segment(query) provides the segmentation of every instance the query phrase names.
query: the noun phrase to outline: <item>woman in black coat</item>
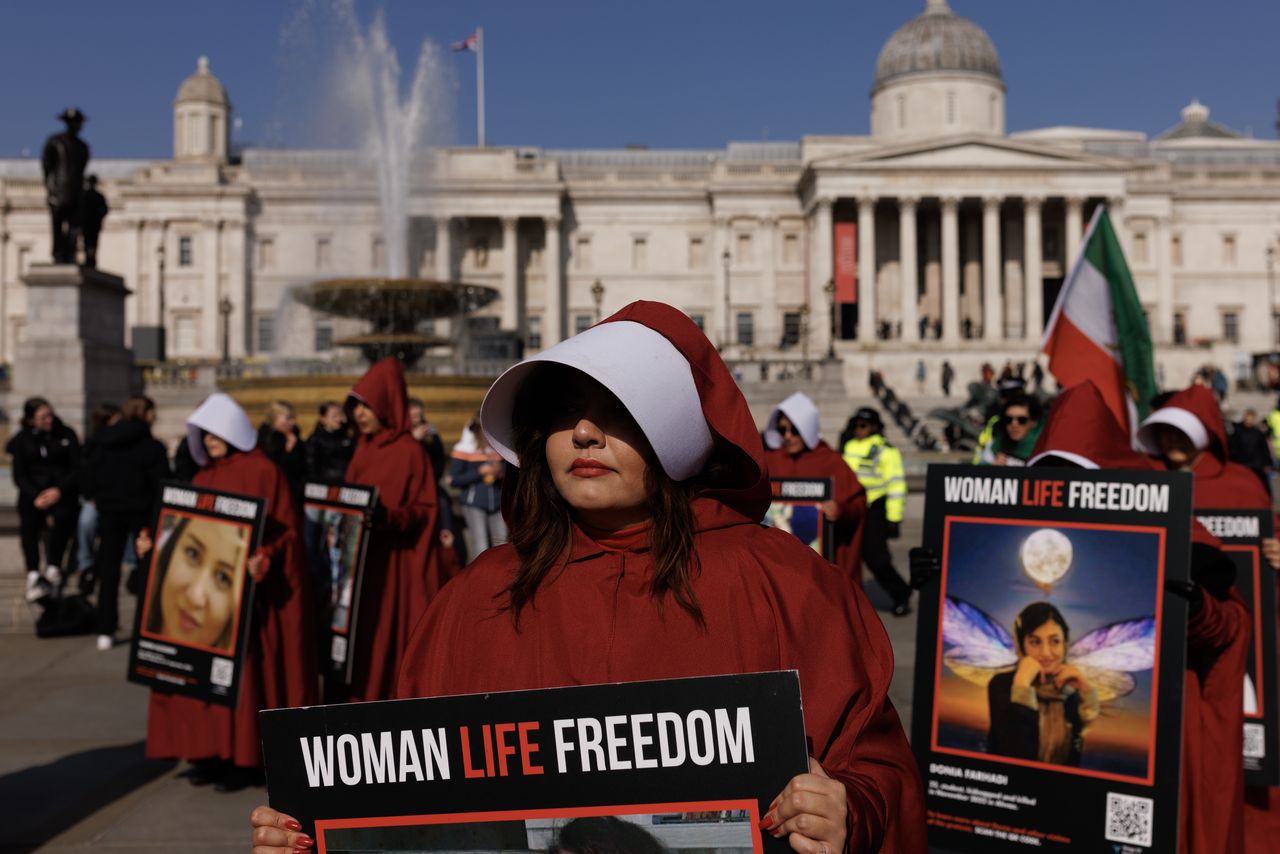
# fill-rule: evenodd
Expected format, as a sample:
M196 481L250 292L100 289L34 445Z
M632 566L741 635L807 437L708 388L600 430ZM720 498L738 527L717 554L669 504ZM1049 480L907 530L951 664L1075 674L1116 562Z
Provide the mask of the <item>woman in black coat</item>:
M85 467L86 487L93 496L99 512L99 544L95 565L95 574L99 581L97 608L98 649L104 651L112 647L118 620L118 597L121 567L127 543L149 524L163 480L172 476L165 446L151 435L151 426L156 416L155 405L149 398L134 395L121 407L121 419L96 433L91 456Z
M62 568L67 547L74 533L79 513L78 488L80 447L77 434L58 419L47 399L33 396L24 403L21 431L7 442L6 450L12 457L12 474L19 493L20 536L27 573L26 598L29 602L39 601L60 589L64 579ZM46 543L44 577L40 573L40 542L51 517L53 524Z

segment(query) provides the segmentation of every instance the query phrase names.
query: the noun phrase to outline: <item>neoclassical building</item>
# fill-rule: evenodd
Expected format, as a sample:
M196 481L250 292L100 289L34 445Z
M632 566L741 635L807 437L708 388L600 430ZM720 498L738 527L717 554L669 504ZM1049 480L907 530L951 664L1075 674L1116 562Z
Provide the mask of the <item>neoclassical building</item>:
M744 358L819 358L833 348L853 379L873 364L905 381L921 356L947 356L960 368L1033 356L1062 280L1095 208L1107 205L1125 248L1169 381L1207 361L1229 369L1276 345L1278 306L1269 265L1280 240L1280 142L1256 139L1213 122L1207 107L1193 100L1169 130L1152 139L1133 131L1072 127L1005 132L1006 86L995 47L980 26L954 13L945 0L928 0L924 11L888 37L870 75L870 136L807 136L795 142L733 142L717 150L547 150L536 148L453 148L424 153L415 167L410 200L409 270L417 275L491 285L502 295L471 321L476 360L496 361L547 346L637 297L668 301L682 308L731 354ZM101 239L99 266L123 275L133 291L127 311L131 328L165 328L170 359L198 360L283 355L296 359L352 358L332 346L354 323L312 314L289 297L289 288L320 278L379 273L387 264L373 171L354 152L230 147L231 100L203 57L175 97L172 159L93 161L113 209ZM25 268L50 254L47 218L37 161L0 159L0 354L9 362L23 333Z

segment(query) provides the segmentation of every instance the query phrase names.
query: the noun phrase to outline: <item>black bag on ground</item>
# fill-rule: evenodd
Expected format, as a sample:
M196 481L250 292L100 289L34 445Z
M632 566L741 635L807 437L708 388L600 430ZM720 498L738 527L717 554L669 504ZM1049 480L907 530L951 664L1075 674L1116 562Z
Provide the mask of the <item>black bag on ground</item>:
M84 596L78 593L65 595L59 598L49 600L45 605L42 613L35 623L36 636L42 638L92 634L95 630L95 609L92 603Z

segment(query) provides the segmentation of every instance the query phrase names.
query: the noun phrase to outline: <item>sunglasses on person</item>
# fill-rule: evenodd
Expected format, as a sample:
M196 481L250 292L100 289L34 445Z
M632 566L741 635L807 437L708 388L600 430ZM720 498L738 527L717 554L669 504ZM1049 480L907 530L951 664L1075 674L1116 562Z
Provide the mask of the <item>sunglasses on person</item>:
M790 435L800 436L799 432L792 424L777 424L777 432L784 437Z
M1006 415L1002 417L1006 424L1026 425L1031 423L1033 419L1029 416L1021 415Z

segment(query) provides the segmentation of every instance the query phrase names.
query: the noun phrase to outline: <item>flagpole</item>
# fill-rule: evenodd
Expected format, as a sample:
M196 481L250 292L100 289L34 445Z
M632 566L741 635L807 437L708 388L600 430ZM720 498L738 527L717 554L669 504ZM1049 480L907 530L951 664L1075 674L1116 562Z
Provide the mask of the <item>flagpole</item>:
M484 67L484 50L483 27L476 27L477 67L477 133L478 147L485 148L485 100Z

